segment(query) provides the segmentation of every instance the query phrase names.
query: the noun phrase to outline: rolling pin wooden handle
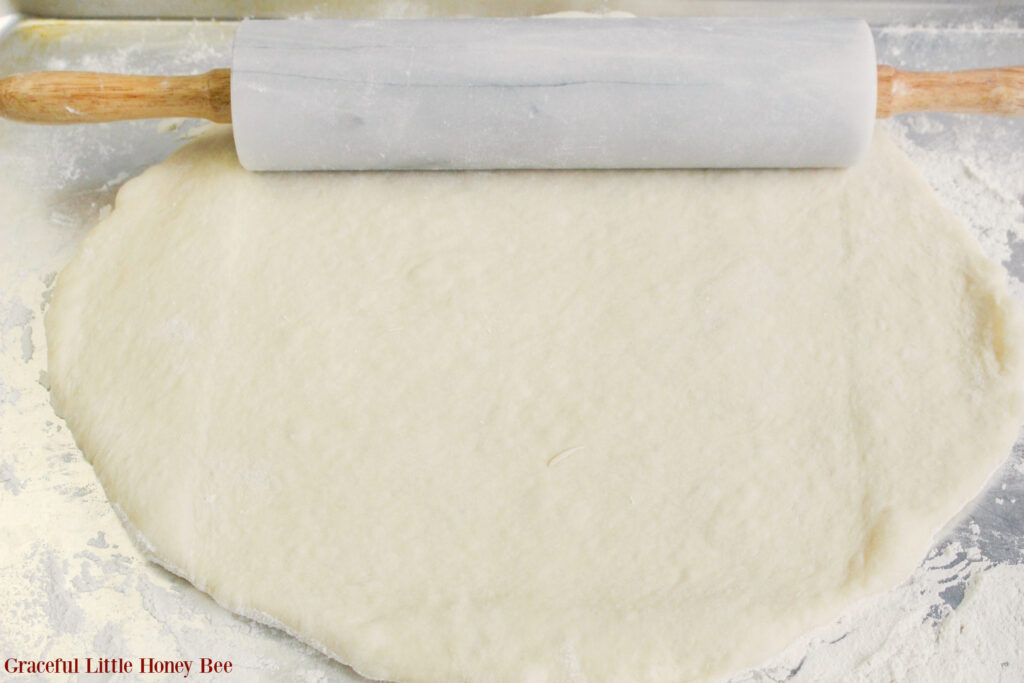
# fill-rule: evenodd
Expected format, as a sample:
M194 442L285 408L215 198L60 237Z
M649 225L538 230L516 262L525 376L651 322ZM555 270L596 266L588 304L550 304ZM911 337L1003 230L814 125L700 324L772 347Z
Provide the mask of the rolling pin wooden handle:
M1008 116L1024 116L1024 66L945 72L923 72L901 71L889 66L878 66L878 83L877 118L886 118L895 114L930 111L935 112L989 114Z
M231 123L230 90L230 69L216 69L203 74L188 76L145 76L84 72L41 72L17 74L0 80L0 117L31 123L47 124L91 123L137 119L182 117L207 119L220 123Z

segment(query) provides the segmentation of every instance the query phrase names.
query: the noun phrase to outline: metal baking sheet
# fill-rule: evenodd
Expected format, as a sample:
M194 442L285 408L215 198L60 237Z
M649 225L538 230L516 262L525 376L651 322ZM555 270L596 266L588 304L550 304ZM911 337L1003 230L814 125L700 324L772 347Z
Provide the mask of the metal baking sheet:
M203 680L355 681L356 674L280 632L226 612L186 583L151 564L134 548L63 423L53 414L45 387L45 341L41 316L57 270L70 258L83 235L108 211L119 185L187 141L196 121L166 120L63 127L34 127L0 121L0 595L0 655L27 658L74 656L233 660L233 674ZM835 622L800 639L771 662L733 677L732 681L921 680L955 648L960 654L945 680L1024 680L1021 622L995 610L980 622L981 635L963 630L973 600L1014 599L1013 587L1024 588L1024 442L1020 441L971 507L937 533L933 547L914 576L890 592L854 606ZM967 223L989 257L1006 265L1014 297L1024 305L1024 120L915 114L886 124L947 205ZM228 65L234 22L201 20L52 20L15 15L0 2L0 76L23 70L73 69L144 73L193 73ZM944 69L1024 63L1024 11L1019 4L940 3L922 14L921 3L776 3L771 12L863 14L873 21L880 61L904 68ZM427 14L427 3L311 3L335 14L344 13ZM639 13L691 13L696 3L620 2L613 8ZM22 10L81 15L90 4L22 1ZM127 15L136 3L92 3L100 14ZM610 8L548 2L524 6L529 11ZM751 2L715 4L719 11L753 11ZM216 16L236 15L234 3L222 3L211 10ZM448 13L473 13L473 3L451 4ZM1001 651L1009 631L1013 652ZM150 3L148 13L171 6Z

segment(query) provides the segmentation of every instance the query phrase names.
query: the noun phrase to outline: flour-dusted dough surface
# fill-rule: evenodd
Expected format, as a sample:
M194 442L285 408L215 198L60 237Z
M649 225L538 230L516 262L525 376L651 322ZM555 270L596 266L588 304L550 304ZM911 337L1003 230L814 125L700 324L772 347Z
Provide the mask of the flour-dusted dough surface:
M223 131L192 144L122 188L113 214L95 228L59 278L47 317L50 377L56 403L109 493L158 558L231 609L280 624L372 677L405 681L697 681L750 665L832 616L849 600L891 586L914 567L934 531L975 493L1012 444L1021 404L1020 331L1002 276L889 140L879 133L867 162L846 171L248 174L239 168Z

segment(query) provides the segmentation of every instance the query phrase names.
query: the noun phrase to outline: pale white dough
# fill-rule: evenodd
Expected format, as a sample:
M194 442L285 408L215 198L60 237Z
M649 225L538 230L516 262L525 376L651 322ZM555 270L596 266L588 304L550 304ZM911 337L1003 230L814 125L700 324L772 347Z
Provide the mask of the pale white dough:
M1021 332L999 267L987 261L959 221L939 204L914 168L881 132L866 162L851 170L299 174L257 175L239 169L227 132L218 130L123 186L114 212L86 237L79 253L60 275L47 316L50 378L57 405L113 500L159 558L230 609L275 621L373 678L433 682L698 681L758 662L802 632L830 620L845 603L899 582L923 555L933 531L970 499L1011 446L1022 403Z

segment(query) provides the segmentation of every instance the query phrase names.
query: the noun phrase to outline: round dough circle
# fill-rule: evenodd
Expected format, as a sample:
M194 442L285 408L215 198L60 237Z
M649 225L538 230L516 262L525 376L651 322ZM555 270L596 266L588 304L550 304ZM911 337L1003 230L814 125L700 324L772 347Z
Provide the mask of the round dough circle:
M113 500L156 558L231 609L282 626L373 678L406 681L694 681L754 664L856 598L894 584L915 566L933 531L974 494L1012 444L1021 403L1020 332L1002 274L881 132L867 161L853 169L808 171L249 174L238 167L228 133L220 131L190 145L122 187L115 211L86 237L79 253L61 274L46 318L51 382L57 405Z

